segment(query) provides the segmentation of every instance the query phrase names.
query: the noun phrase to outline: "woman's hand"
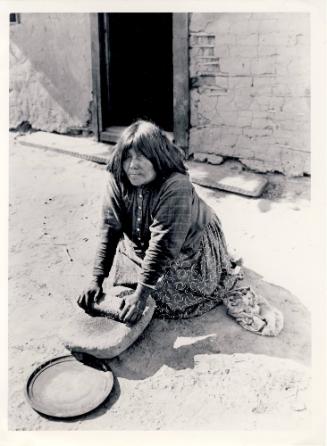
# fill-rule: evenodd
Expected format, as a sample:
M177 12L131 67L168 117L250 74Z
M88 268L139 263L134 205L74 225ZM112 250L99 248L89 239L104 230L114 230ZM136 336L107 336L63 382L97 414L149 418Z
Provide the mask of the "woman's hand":
M100 300L103 294L102 282L101 281L93 280L90 284L82 293L78 298L77 301L78 305L87 312L89 312L92 310L94 303L99 303Z
M146 297L142 297L136 292L126 296L122 298L122 301L120 307L119 317L123 322L127 322L134 323L138 321L142 315L146 304Z

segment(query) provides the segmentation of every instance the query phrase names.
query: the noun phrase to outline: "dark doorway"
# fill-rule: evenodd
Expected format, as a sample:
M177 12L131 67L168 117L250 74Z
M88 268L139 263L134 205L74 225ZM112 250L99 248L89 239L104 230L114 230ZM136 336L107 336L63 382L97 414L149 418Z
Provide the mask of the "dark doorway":
M172 43L172 14L168 13L106 13L104 28L106 39L104 59L108 62L105 65L106 75L102 79L108 85L103 85L102 107L103 113L103 128L108 130L112 127L126 126L138 118L150 119L167 131L173 131L173 66Z
M190 104L189 95L189 41L188 13L90 13L93 99L92 104L92 130L100 142L116 142L123 128L136 118L148 118L156 122L167 131L177 144L187 152L188 148Z

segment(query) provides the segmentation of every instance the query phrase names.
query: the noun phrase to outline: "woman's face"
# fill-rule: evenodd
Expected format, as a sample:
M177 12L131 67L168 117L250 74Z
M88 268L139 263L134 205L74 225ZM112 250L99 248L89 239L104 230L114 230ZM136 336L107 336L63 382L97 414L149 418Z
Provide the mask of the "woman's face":
M124 161L123 162L123 169L128 178L130 182L133 186L141 186L149 183L155 179L156 175L153 165L145 156L140 153L136 152L134 149L130 149L127 153Z

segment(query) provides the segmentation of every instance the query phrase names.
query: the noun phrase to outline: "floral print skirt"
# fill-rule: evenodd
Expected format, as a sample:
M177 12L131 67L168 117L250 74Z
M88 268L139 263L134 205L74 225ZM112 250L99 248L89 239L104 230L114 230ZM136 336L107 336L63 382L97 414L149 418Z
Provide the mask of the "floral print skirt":
M227 295L233 293L235 286L242 277L239 267L234 264L228 252L224 236L219 219L215 216L205 229L200 244L200 248L188 255L182 253L171 263L158 283L155 290L150 294L156 302L156 317L177 319L182 318L188 318L204 314L223 302ZM119 245L110 276L111 285L115 286L122 285L136 288L142 260L136 256L132 247L123 239Z

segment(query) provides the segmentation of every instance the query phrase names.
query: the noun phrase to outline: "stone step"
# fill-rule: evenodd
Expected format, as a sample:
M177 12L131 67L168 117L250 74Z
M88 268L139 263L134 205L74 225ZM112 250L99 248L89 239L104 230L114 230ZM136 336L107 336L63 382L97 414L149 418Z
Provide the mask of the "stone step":
M257 198L261 195L268 182L262 175L249 172L239 172L233 171L230 167L222 165L210 165L198 162L190 161L187 164L192 182L199 185L238 194Z
M113 145L101 143L90 137L89 138L81 137L76 137L51 133L40 131L22 135L17 138L19 143L26 146L34 147L66 154L80 158L104 164L106 164L113 149Z

